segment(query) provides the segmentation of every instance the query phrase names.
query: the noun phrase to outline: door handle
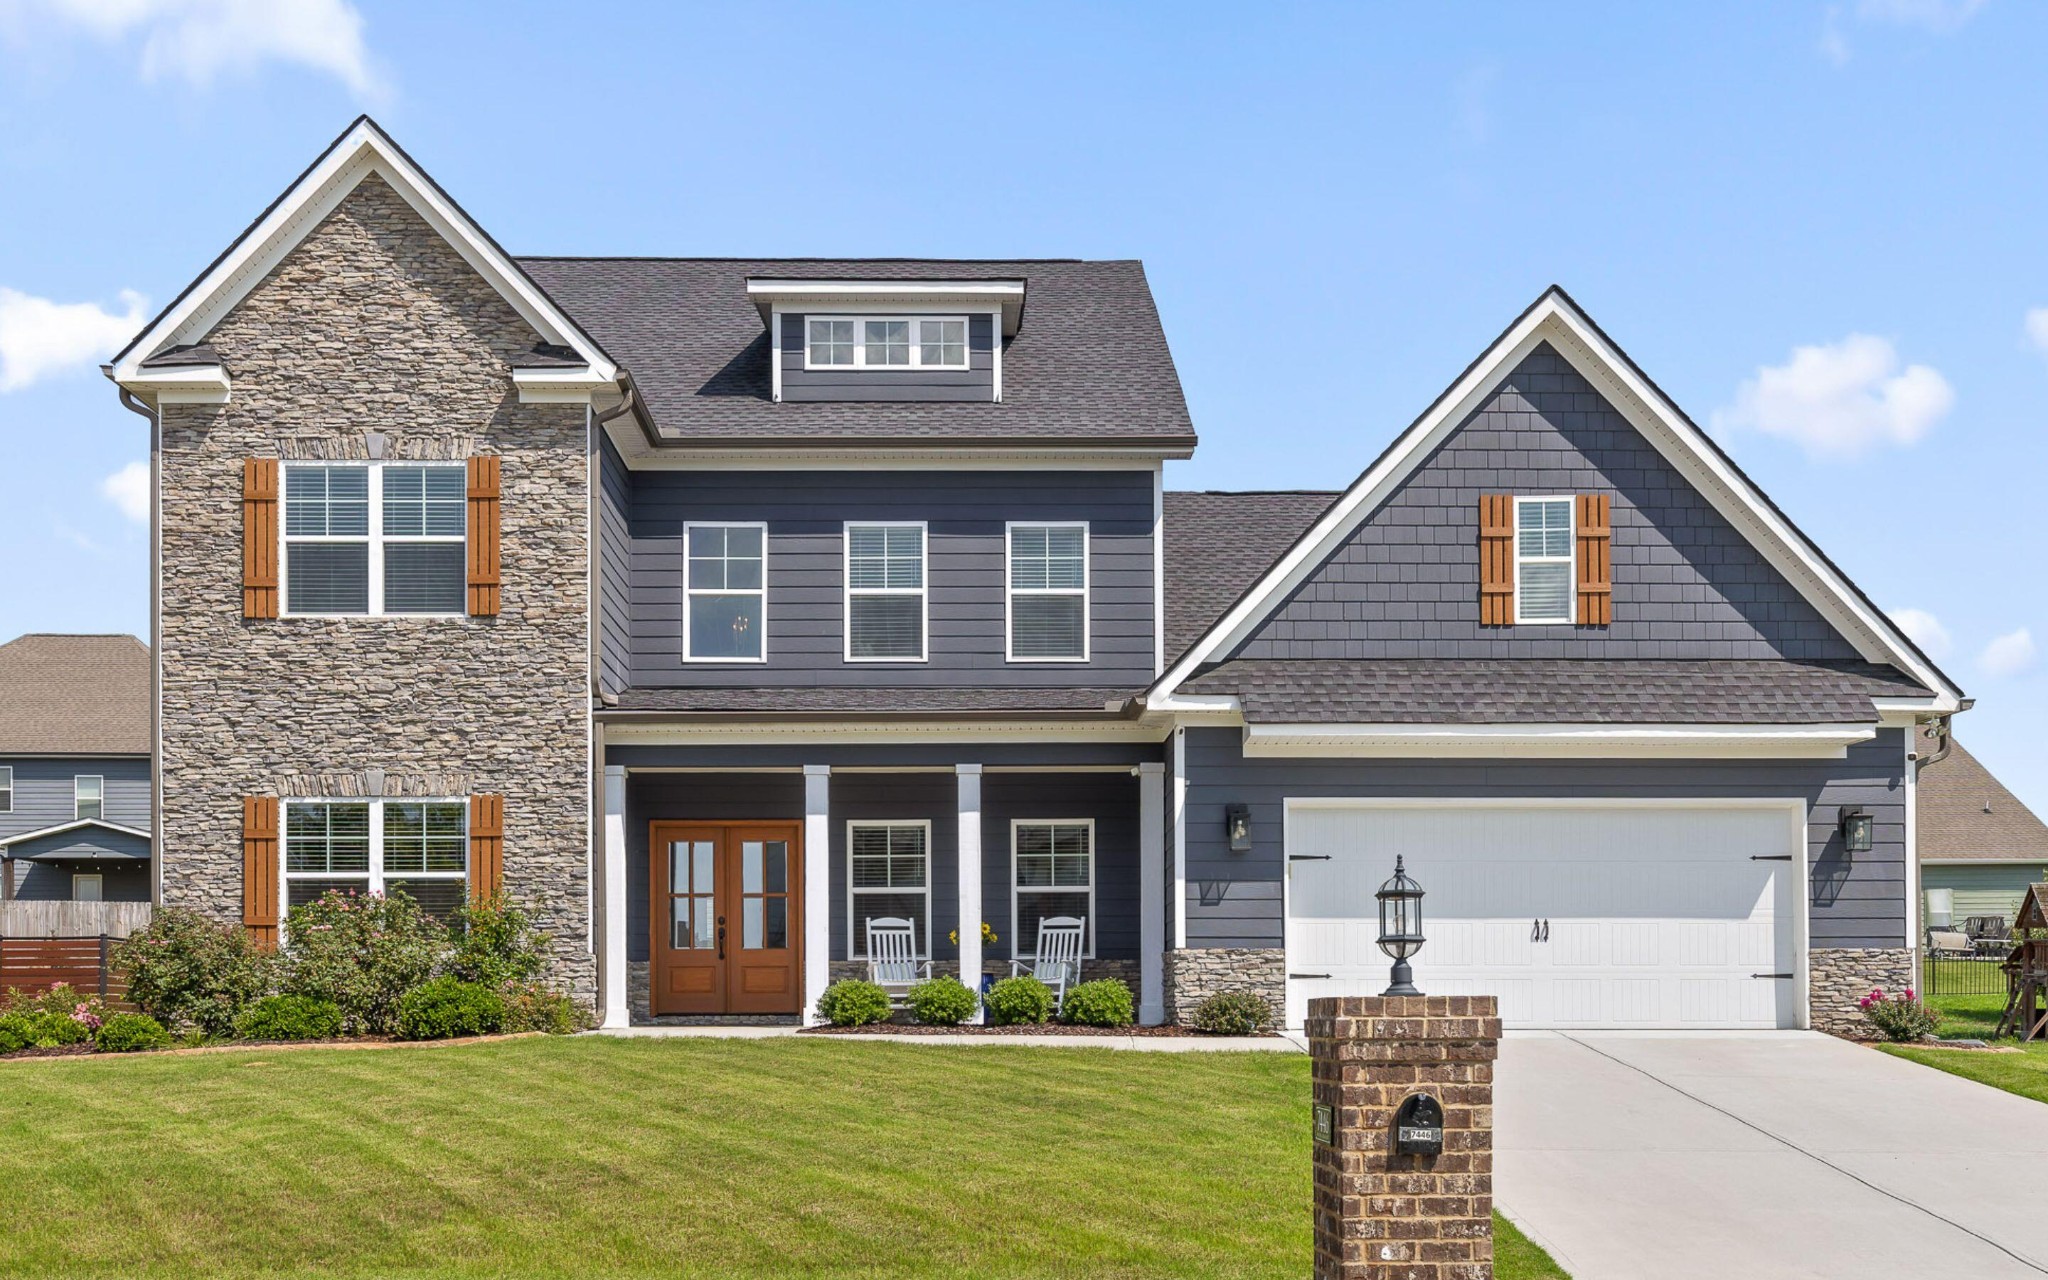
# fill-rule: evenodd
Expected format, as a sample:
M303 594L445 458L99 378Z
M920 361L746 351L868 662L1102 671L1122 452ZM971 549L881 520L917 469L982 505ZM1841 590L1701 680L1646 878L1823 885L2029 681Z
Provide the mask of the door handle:
M1542 941L1548 943L1550 936L1550 921L1545 917L1542 922Z
M1532 919L1531 935L1530 939L1532 943L1541 941L1541 923L1540 919Z
M717 934L717 958L721 961L726 958L725 952L726 936L726 919L721 915L718 919Z

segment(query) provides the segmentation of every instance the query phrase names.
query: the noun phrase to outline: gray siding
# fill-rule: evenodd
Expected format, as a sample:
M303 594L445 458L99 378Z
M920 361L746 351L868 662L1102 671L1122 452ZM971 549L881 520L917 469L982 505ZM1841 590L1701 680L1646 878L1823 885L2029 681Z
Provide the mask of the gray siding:
M644 471L632 473L629 606L632 683L636 686L936 685L957 687L1091 685L1142 687L1154 676L1153 476L1150 470L1076 472L842 472L786 473ZM861 520L929 522L929 661L921 663L849 663L844 660L844 522ZM1083 663L1011 663L1005 659L1005 522L1034 520L1090 522L1090 661ZM689 521L767 522L767 664L683 663L684 528Z
M98 775L105 778L103 820L147 831L151 825L150 765L145 757L43 758L0 756L0 765L13 767L14 785L11 809L0 813L0 839L75 821L74 778L80 775Z
M1485 403L1437 449L1240 650L1238 656L1272 658L1431 658L1854 659L1860 655L1561 357L1546 344L1532 353ZM1606 629L1556 625L1483 628L1478 623L1477 505L1481 494L1561 495L1593 492L1612 494L1614 622Z
M68 863L62 864L12 863L16 877L15 896L22 900L70 900L73 895L73 872L102 874L102 901L145 902L150 900L151 882L148 861L131 863Z
M1199 728L1186 730L1186 809L1187 945L1191 947L1278 947L1282 944L1283 803L1289 797L1516 797L1799 798L1808 805L1808 855L1811 869L1810 940L1814 947L1900 947L1904 941L1906 893L1902 731L1885 730L1836 761L1628 760L1546 761L1245 759L1235 729ZM1852 860L1844 853L1835 825L1842 806L1864 806L1877 819L1873 851ZM1251 805L1253 850L1230 854L1223 833L1224 806L1232 802Z
M598 566L597 597L599 633L599 674L603 689L615 691L631 686L631 539L628 513L632 486L630 472L609 438L600 431L598 466Z
M858 401L881 402L986 402L994 400L994 332L991 315L968 315L968 368L964 370L873 370L846 368L806 370L806 323L802 315L784 315L782 334L782 399L787 402Z

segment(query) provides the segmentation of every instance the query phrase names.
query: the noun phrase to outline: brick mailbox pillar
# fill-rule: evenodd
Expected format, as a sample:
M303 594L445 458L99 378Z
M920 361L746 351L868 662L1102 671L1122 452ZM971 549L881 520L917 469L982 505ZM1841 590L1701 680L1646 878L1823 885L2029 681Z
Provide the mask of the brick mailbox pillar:
M1315 1275L1318 1280L1492 1280L1492 1085L1500 1028L1495 997L1329 997L1310 1001L1305 1025L1312 1061ZM1432 1109L1422 1095L1438 1104L1440 1128L1431 1128ZM1441 1150L1428 1155L1434 1136ZM1402 1144L1424 1153L1402 1153Z

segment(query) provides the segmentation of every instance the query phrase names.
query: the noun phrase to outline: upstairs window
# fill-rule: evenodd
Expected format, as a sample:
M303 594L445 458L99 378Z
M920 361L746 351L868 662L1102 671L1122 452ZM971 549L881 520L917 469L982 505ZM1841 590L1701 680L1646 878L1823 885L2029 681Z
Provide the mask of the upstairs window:
M381 614L460 615L466 610L467 478L463 465L365 464L288 464L285 469L285 598L288 613L317 615Z
M75 820L101 820L104 816L104 777L96 775L80 775L75 777L74 786Z
M1012 661L1085 661L1087 657L1087 559L1088 525L1078 524L1015 524L1008 526L1008 658Z
M765 661L765 524L693 524L687 524L688 572L685 596L686 661Z
M926 657L926 530L923 524L848 524L845 532L847 599L847 661L923 661Z
M966 370L969 366L966 317L809 317L806 325L806 369L852 368L874 370Z
M1573 592L1573 536L1572 499L1568 497L1516 497L1515 502L1515 606L1517 623L1568 623L1572 621Z

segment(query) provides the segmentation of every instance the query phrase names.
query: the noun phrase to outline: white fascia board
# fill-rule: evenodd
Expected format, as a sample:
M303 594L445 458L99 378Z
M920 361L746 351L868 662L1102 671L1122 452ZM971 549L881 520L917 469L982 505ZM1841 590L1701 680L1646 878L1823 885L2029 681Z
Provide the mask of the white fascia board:
M1480 724L1246 724L1243 735L1243 755L1262 758L1361 757L1694 758L1842 759L1850 745L1872 739L1877 731L1869 725L1742 725Z
M0 840L0 848L89 827L107 830L148 840L151 833L145 830L103 820L81 819L32 831L16 834Z
M213 266L124 349L113 363L112 379L131 389L153 377L140 363L161 348L198 342L367 176L377 174L402 196L546 341L576 350L591 370L609 382L618 372L594 342L533 283L522 270L366 116L339 138Z
M606 746L732 745L808 743L889 743L922 742L958 743L1023 742L1029 743L1088 742L1158 742L1166 736L1162 727L1129 720L1102 722L1046 721L924 721L906 724L881 721L771 721L659 722L644 724L608 719L605 726Z
M231 398L231 378L223 365L213 364L144 370L134 379L122 381L121 385L136 395L152 397L158 405L187 404L226 404Z
M1559 290L1551 289L1514 323L1352 486L1269 572L1177 662L1155 689L1168 695L1195 671L1236 648L1491 394L1524 357L1546 340L1603 392L1632 425L1708 499L1869 661L1894 665L1937 693L1928 706L1935 715L1959 710L1960 693L1914 649L1896 627L1870 604L1715 450L1677 408L1658 392Z
M588 368L555 367L551 368L513 369L512 376L521 403L565 403L588 404L597 396L608 394L616 396L617 383Z
M751 278L747 285L748 293L766 326L776 310L805 311L827 308L846 310L881 308L908 310L938 307L954 310L1000 310L1002 336L1015 336L1020 323L1026 285L1022 279L1001 279L978 281L927 280L817 280L774 278Z

